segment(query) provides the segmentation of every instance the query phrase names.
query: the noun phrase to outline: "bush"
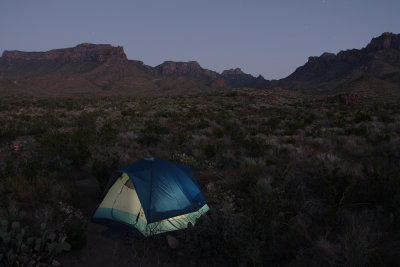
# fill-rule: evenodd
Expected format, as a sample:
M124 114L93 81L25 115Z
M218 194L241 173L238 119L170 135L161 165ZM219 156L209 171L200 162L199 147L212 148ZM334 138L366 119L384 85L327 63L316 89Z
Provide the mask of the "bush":
M144 126L143 133L148 133L159 134L164 135L170 133L169 128L161 125L160 124L158 120L148 120L144 122Z
M154 145L155 145L161 140L160 136L153 134L142 134L142 135L138 137L137 141L139 144L143 144L147 146Z
M364 112L359 112L355 115L354 120L355 121L353 122L358 123L366 121L371 121L372 119L370 115Z
M96 178L99 184L99 186L101 191L104 191L106 187L112 171L105 163L98 160L95 160L92 165L92 172L93 174Z
M346 128L346 133L350 135L365 136L367 136L368 132L368 129L366 125L360 125L360 126L347 129Z
M80 250L86 246L87 242L87 224L86 222L78 221L68 221L63 224L63 229L65 232L67 237L66 241L70 244L71 244L72 250Z

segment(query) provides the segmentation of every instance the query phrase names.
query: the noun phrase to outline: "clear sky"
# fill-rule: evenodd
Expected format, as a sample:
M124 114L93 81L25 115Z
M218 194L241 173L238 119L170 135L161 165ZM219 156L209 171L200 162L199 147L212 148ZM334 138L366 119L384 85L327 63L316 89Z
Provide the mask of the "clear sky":
M128 0L95 0L91 1L81 0L1 0L0 5L0 54L5 50L42 51L58 48L71 47L84 42L97 43L106 43L123 46L128 58L141 60L148 65L155 66L167 60L180 61L196 60L205 68L220 72L226 69L241 67L243 71L255 75L261 74L267 79L277 79L285 77L307 61L309 56L318 56L325 52L337 53L341 50L364 47L370 40L384 32L400 33L400 0L210 0Z

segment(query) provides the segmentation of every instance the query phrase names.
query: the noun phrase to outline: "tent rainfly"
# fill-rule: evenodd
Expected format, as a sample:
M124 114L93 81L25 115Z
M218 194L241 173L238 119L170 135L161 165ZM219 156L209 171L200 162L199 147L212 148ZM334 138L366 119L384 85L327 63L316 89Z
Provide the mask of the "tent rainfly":
M145 158L139 160L128 166L118 171L111 177L105 192L105 197L93 216L92 220L97 223L130 231L136 229L145 236L153 235L186 228L189 222L194 226L197 219L209 210L207 203L191 171L187 166L173 163L159 158Z

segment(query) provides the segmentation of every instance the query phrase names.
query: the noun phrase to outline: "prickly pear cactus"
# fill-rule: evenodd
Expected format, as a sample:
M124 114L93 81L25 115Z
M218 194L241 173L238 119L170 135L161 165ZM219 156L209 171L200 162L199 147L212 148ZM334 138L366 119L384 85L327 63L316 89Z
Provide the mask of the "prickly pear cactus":
M55 233L46 229L46 224L42 223L40 228L41 232L39 236L30 236L26 230L21 226L19 222L14 222L10 225L7 220L2 220L0 228L0 267L7 266L16 266L37 265L43 263L48 263L52 261L56 255L64 251L67 251L71 249L70 244L66 243L63 237L59 236Z

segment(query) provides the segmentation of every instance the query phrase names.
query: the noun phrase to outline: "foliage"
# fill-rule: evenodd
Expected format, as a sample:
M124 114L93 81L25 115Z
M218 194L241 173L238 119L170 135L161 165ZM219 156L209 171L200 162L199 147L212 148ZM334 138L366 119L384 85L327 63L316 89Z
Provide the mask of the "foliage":
M166 254L165 258L172 259L164 265L191 264L195 265L272 266L391 266L400 261L397 250L400 220L400 155L398 151L400 128L400 107L396 99L346 104L326 102L322 96L313 100L293 92L287 95L267 90L236 89L231 91L174 96L144 97L92 97L53 99L28 99L0 98L0 216L14 220L38 220L45 216L56 223L63 224L62 216L51 204L61 200L77 205L87 205L84 199L74 197L81 193L73 184L82 177L96 176L102 192L113 170L144 156L162 157L191 167L205 195L211 209L210 215L202 216L196 225L177 237L184 245L174 250L165 248L165 242L152 239L144 246L136 244L134 250L140 254L143 265L156 265L157 261L150 256ZM64 225L70 232L70 243L76 248L84 247L86 232L85 224ZM24 135L32 135L34 141L17 151L13 147L13 141Z
M1 224L0 235L1 240L0 247L0 263L5 266L16 266L37 265L45 263L50 263L54 257L64 251L68 251L72 248L69 243L65 242L63 237L58 235L54 232L47 230L45 222L41 224L40 232L37 236L21 226L19 222L14 222L10 225L7 220L2 220Z

